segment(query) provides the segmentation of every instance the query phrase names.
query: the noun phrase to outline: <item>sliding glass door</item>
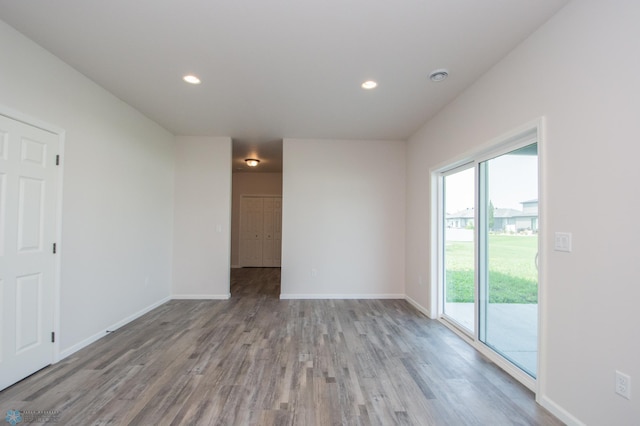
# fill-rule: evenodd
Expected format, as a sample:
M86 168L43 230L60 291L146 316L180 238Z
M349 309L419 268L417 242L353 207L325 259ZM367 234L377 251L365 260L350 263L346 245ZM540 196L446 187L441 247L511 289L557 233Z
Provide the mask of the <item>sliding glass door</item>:
M537 144L532 144L479 163L480 217L479 239L480 243L479 282L479 339L494 350L530 375L536 377L537 354L538 292L538 274L537 267L538 243L538 167Z
M537 376L538 290L538 146L534 136L488 155L478 156L464 166L440 172L442 194L440 198L441 236L440 240L443 317L460 329L532 377Z
M473 333L475 329L475 263L474 259L475 249L474 213L475 195L475 170L472 164L448 172L443 178L443 197L444 221L443 232L444 248L443 253L444 277L444 305L443 314L463 329L468 333Z

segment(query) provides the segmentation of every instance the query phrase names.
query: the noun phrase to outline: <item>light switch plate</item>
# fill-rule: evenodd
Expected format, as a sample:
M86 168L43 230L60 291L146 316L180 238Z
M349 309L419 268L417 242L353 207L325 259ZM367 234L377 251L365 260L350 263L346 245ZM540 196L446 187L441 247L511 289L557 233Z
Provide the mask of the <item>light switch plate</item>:
M554 251L572 252L572 234L567 232L556 232L555 234Z

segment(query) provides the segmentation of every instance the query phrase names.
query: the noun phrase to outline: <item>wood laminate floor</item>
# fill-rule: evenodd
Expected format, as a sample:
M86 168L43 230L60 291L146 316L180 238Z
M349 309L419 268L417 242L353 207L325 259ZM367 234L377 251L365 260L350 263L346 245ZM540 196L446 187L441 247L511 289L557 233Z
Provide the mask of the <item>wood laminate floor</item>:
M403 300L278 300L280 270L275 268L232 269L232 298L227 301L173 300L69 357L0 392L0 410L55 410L57 424L70 425L493 425L560 425L559 421L535 403L533 395L438 322L426 318Z

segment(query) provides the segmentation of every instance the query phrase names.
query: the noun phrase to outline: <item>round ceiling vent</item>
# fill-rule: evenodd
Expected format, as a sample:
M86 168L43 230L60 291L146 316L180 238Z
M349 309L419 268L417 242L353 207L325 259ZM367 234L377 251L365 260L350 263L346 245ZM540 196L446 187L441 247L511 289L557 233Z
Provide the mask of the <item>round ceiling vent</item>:
M439 82L445 80L448 76L449 75L448 70L444 69L439 69L431 72L429 76L430 80L435 82Z

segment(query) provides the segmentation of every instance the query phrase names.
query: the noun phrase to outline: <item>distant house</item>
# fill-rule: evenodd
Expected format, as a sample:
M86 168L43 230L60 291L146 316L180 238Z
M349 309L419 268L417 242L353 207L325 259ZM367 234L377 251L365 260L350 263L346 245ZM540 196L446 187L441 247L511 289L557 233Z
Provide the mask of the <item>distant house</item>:
M446 215L446 227L448 228L463 229L469 227L473 227L474 223L474 208L468 208L463 210L462 210L455 213Z
M493 223L490 230L496 232L508 232L515 233L528 231L537 232L538 228L538 200L535 199L522 202L522 210L506 208L494 208L493 219ZM446 224L447 228L462 229L469 227L473 227L475 218L473 207L462 210L446 215Z
M514 215L515 221L515 231L520 232L525 230L529 230L533 232L537 232L538 228L538 199L535 199L522 202L523 210L518 215Z
M507 231L516 232L516 216L523 213L522 211L508 208L494 208L494 218L493 225L490 229L491 231L500 232L509 232Z

